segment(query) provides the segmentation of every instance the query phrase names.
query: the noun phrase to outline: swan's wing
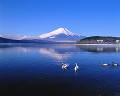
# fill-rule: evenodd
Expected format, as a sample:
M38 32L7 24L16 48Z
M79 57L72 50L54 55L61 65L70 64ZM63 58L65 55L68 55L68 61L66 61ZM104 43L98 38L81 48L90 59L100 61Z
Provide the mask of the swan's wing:
M68 67L70 65L67 63L64 65Z

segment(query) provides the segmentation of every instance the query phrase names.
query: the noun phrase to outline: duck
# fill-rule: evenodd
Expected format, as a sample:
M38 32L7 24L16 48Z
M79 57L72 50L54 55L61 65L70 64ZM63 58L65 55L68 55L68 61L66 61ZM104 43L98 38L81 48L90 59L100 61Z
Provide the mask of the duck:
M62 69L67 69L69 66L69 64L65 63L67 64L62 63Z
M104 66L108 66L108 64L107 63L103 63L100 65Z
M77 63L75 63L76 67L75 65L75 71L79 70L79 65L78 67Z
M118 66L118 64L116 64L113 62L112 61L113 65L112 63L113 66Z

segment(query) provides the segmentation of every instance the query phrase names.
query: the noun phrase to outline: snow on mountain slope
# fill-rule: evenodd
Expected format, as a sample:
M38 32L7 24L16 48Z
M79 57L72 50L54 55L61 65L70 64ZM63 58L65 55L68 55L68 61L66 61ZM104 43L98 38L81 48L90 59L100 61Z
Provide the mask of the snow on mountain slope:
M68 36L69 35L73 36L76 35L65 28L60 28L56 30L49 33L44 34L39 36L41 38L47 38L47 37L51 38L55 38L55 36L60 34L64 34ZM78 36L79 36L79 35L78 34Z
M44 34L39 36L41 39L53 41L76 41L81 39L85 37L83 36L76 35L76 34L71 32L65 28L60 28L56 30L49 33Z

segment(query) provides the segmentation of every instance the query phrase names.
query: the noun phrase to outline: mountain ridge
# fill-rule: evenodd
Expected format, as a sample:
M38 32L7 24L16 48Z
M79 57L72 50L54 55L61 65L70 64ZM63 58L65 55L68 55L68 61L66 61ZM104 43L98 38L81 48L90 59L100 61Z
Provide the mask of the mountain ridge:
M0 43L54 43L50 41L41 40L39 39L27 40L23 39L25 40L17 40L11 39L0 37Z

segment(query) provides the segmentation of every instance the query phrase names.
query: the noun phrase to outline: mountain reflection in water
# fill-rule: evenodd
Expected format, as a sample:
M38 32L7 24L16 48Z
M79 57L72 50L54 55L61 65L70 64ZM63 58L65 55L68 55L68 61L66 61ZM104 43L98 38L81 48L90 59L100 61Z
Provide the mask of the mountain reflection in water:
M76 47L81 49L82 50L90 52L120 52L120 45L76 45Z

